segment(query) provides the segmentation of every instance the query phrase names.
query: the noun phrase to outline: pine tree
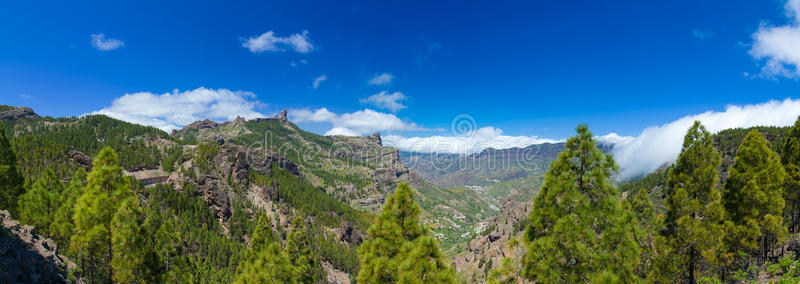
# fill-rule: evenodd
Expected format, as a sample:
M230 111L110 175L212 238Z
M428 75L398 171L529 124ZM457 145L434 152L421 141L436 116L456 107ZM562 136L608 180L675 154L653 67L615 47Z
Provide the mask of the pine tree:
M79 258L79 262L89 281L95 282L102 281L112 282L114 273L111 261L114 254L112 239L114 227L112 223L115 214L123 201L129 198L134 198L129 182L124 176L116 154L110 148L106 147L100 151L94 159L92 171L88 175L86 188L83 193L78 199L74 211L73 219L75 226L75 233L71 239L71 249Z
M18 200L19 203L18 208L20 221L26 224L34 226L40 234L50 235L49 229L54 220L56 212L59 206L58 202L63 186L51 169L47 169L42 174Z
M181 241L171 218L167 218L161 225L155 233L155 251L160 258L160 262L164 264L164 270L166 273L166 278L167 282L183 282L184 276L185 278L184 271L185 262L181 257Z
M0 209L8 210L15 217L17 213L18 197L25 192L24 191L23 185L25 181L17 168L17 159L9 141L5 134L2 123L0 123Z
M112 219L111 226L111 237L113 252L111 262L111 266L113 270L113 280L120 283L132 283L138 280L142 280L140 277L148 274L142 273L144 261L149 246L145 246L145 240L143 237L146 233L140 228L140 221L143 216L138 204L138 200L134 195L123 200Z
M633 236L636 224L632 213L623 209L620 200L620 192L608 182L608 177L618 169L610 154L604 154L596 146L591 133L585 125L579 125L576 129L578 134L568 139L564 149L550 165L543 187L535 198L524 240L528 247L527 252L523 259L522 275L536 282L589 282L592 275L598 275L602 272L614 274L615 278L627 282L636 281L634 271L639 262L639 248Z
M243 261L237 269L237 278L235 283L249 284L260 283L298 283L297 272L291 263L288 254L280 249L280 244L275 241L263 249L255 253L254 258Z
M293 261L290 257L286 250L281 250L280 245L277 241L272 229L271 221L268 215L261 213L257 218L256 226L254 230L250 241L250 245L245 254L245 259L238 264L237 271L236 283L298 283L299 276L298 269L293 265ZM295 242L300 240L299 232L295 231ZM294 248L298 252L300 248Z
M487 279L487 283L492 284L513 284L521 282L518 274L518 270L517 266L512 258L508 257L504 257L501 261L501 267L491 270Z
M298 217L293 218L291 230L287 237L286 250L291 260L293 266L297 269L298 279L301 283L316 283L321 281L324 277L324 272L321 266L317 260L313 250L311 240L309 236L304 222L302 218Z
M786 204L784 214L789 231L793 233L800 232L800 116L787 135L782 153L781 162L784 167L786 174L784 182L784 197Z
M783 212L784 206L783 193L784 171L777 154L770 149L766 140L760 132L752 130L745 138L739 148L733 165L726 181L723 201L728 218L736 227L736 234L733 240L732 248L743 250L757 250L756 259L758 264L763 264L768 256L768 252L777 241L782 239L787 235L787 230L783 223Z
M59 195L58 208L55 213L53 221L50 227L50 233L59 246L60 247L64 248L68 247L70 238L74 233L73 213L75 205L82 192L85 185L86 173L83 168L79 168L75 173L67 186L63 188L62 192Z
M668 249L659 255L663 258L672 258L657 260L664 266L660 268L661 273L680 272L680 275L660 275L673 281L683 279L692 284L699 278L697 274L701 263L712 264L717 263L718 245L722 240L723 231L720 225L724 212L721 202L721 195L718 188L719 180L718 171L721 161L721 155L715 150L711 134L697 121L689 129L684 139L683 147L675 165L668 174L667 202L668 210L665 222L665 238L661 239L662 248ZM675 265L667 268L666 265Z
M437 241L431 236L425 235L406 245L413 247L400 265L400 269L398 277L401 283L455 283L454 276L454 271L445 260L445 257L440 250Z
M266 249L269 245L277 240L277 238L274 233L272 229L272 223L270 218L266 213L262 213L258 215L255 228L250 239L250 245L247 251L246 258L255 258L262 250Z
M404 182L399 184L393 194L389 195L380 213L376 217L375 223L369 228L367 240L359 247L360 269L357 277L358 283L394 283L400 280L428 279L442 283L455 283L455 277L450 267L445 264L435 240L429 238L429 229L420 222L421 209L413 198L414 192L408 184Z
M649 273L652 269L653 262L657 251L655 239L662 224L663 215L656 215L654 206L646 190L640 190L634 194L629 205L626 203L625 205L630 207L636 219L637 229L634 233L636 241L641 249L640 263L636 272L637 276L643 278L647 278Z

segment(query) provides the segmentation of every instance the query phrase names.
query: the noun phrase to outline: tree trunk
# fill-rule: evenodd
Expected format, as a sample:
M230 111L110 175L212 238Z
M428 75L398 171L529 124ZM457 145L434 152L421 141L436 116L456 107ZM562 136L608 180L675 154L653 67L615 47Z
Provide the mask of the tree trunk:
M696 255L695 257L696 252L695 251L694 245L693 243L690 247L689 252L689 282L687 283L694 284L695 284L695 274L694 276L695 269Z

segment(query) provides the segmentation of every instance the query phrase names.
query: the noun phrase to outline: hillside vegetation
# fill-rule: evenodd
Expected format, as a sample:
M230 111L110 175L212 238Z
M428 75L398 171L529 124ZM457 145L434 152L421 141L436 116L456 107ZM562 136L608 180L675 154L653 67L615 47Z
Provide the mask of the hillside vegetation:
M522 149L489 150L470 156L445 156L450 162L469 163L485 167L446 169L418 157L402 156L395 148L383 147L379 134L365 137L321 136L301 130L283 115L266 119L195 122L172 134L102 116L58 119L38 116L27 109L7 107L4 112L14 112L0 130L0 209L7 210L0 242L17 235L35 235L50 239L46 252L58 250L60 263L75 264L49 271L55 281L141 283L317 283L326 282L393 283L520 282L555 283L778 282L796 283L800 277L797 260L800 218L800 118L793 128L731 129L712 135L697 121L687 132L681 154L675 163L637 181L617 187L612 180L618 168L606 145L597 144L587 126L577 126L575 135L562 143ZM32 226L21 233L10 217ZM419 175L402 163L406 161L425 171Z

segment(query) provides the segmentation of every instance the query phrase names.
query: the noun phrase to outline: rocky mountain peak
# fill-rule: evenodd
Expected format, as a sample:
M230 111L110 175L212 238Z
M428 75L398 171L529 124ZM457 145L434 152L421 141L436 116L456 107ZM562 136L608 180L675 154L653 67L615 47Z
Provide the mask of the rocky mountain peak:
M285 109L281 111L280 114L276 115L275 118L280 119L282 121L288 121L288 119L287 114L289 113Z
M371 136L379 146L383 146L381 136L379 132L376 132Z
M214 128L218 126L218 123L215 122L208 119L203 119L205 120L194 122L186 126L184 129L193 129L191 128L198 129L209 129Z
M27 107L19 107L0 105L0 121L4 122L24 118L36 118L41 117L35 113L31 108Z

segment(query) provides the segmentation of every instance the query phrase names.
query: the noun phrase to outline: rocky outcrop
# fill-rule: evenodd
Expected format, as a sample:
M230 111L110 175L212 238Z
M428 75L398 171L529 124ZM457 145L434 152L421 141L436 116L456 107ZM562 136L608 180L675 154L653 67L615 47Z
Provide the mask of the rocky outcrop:
M26 225L20 225L17 221L13 220L8 212L0 209L0 217L3 227L0 231L0 282L7 283L68 283L68 271L74 269L76 265L60 254L55 242L50 239L32 233L34 227Z
M249 171L253 170L262 174L271 175L270 165L274 164L297 176L301 176L298 166L289 160L277 154L258 148L246 150L244 147L230 144L223 144L216 153L208 162L213 166L208 172L201 172L199 167L195 166L195 158L186 161L165 181L178 190L183 190L185 186L190 185L212 210L220 222L225 225L232 214L230 201L235 195L233 185L249 185ZM266 200L270 200L276 197L277 191L273 188L259 188L258 195Z
M326 283L347 284L351 283L349 276L346 272L337 269L329 262L323 260L322 266L326 274Z
M274 117L282 121L288 121L287 110L286 111L285 109L281 111L280 114L279 114Z
M215 122L208 119L204 119L206 120L198 121L194 122L183 128L186 129L199 129L197 130L204 129L212 129L217 127L218 125L219 124Z
M503 203L500 214L485 223L480 227L485 228L483 232L475 232L479 234L467 244L467 251L458 254L455 259L456 269L464 275L469 277L470 282L483 282L485 276L483 272L490 271L485 267L491 261L491 266L496 267L501 264L504 257L511 257L520 256L521 247L512 247L508 245L508 241L513 238L522 234L524 228L519 228L518 225L529 216L531 209L531 202L520 203L507 198Z
M93 161L93 158L82 153L83 152L73 150L69 150L67 154L68 156L70 161L74 162L78 165L82 167L87 171L91 169Z
M375 132L371 137L374 142L375 143L380 146L383 146L381 136L379 132Z
M35 113L31 108L27 107L12 107L10 106L3 110L3 106L0 106L0 122L4 122L14 120L26 118L39 118L40 116Z

